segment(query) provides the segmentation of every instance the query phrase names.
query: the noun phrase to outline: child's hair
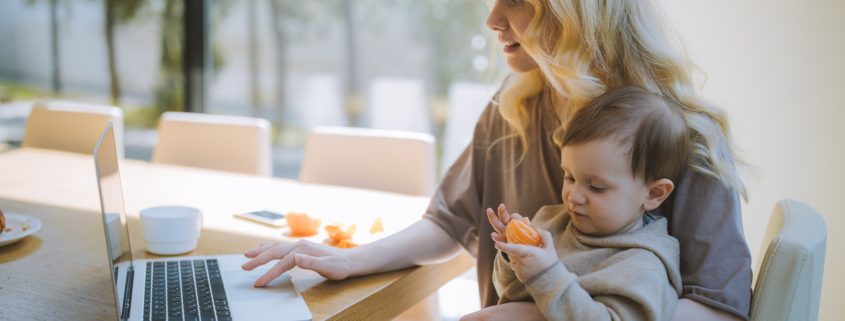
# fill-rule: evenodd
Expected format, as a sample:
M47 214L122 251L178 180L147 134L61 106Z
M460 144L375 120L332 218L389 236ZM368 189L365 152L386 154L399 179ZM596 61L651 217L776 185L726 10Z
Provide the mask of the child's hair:
M634 177L641 178L648 182L663 178L675 181L688 167L691 150L689 129L683 116L678 108L674 108L665 100L640 88L628 86L609 91L589 103L572 117L560 139L561 147L594 141L600 139L616 139L627 151Z

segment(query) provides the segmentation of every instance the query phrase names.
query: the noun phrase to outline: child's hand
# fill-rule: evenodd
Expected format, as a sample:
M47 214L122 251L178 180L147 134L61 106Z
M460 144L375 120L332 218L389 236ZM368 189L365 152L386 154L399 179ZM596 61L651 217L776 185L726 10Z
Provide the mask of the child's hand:
M488 208L486 212L488 220L489 220L494 230L494 231L491 235L494 241L507 242L505 232L507 224L511 221L511 215L504 204L500 204L496 213L492 209Z
M508 254L510 261L510 266L514 271L518 279L522 282L526 282L538 274L559 261L551 235L547 230L537 229L542 239L542 247L537 247L528 245L512 244L497 240L495 243L496 248Z

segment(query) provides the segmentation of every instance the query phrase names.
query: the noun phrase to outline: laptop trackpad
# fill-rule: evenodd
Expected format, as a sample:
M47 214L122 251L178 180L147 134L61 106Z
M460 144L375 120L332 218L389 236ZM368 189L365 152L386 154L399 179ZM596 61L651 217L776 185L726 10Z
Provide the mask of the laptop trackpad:
M268 270L256 270L250 271L234 270L232 271L224 271L222 272L229 300L233 302L242 301L265 300L288 300L298 297L291 282L289 273L285 273L270 283L265 287L257 288L253 286L254 282Z
M222 272L233 318L237 320L264 320L271 319L280 321L291 320L312 320L312 315L304 301L295 291L287 272L270 283L267 287L255 288L252 284L267 270L253 271L232 270Z

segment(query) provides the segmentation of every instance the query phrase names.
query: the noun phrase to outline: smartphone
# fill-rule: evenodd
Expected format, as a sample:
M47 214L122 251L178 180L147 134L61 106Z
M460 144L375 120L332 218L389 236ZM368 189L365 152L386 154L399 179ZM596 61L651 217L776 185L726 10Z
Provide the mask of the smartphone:
M258 210L260 211L255 211L243 213L238 213L234 214L235 216L271 226L280 227L285 225L286 221L284 218L284 214L267 210Z

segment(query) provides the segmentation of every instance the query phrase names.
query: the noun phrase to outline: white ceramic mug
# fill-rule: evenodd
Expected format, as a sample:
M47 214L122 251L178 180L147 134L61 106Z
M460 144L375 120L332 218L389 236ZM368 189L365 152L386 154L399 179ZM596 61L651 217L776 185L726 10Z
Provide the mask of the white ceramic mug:
M180 254L190 252L196 247L202 227L202 214L200 210L192 207L178 206L159 206L145 209L140 212L141 225L143 237L146 243L146 250L152 254L169 255Z
M108 230L110 247L111 259L114 261L124 254L124 249L128 248L125 243L123 233L127 232L121 221L121 217L119 213L110 212L105 214L106 220L106 226Z

